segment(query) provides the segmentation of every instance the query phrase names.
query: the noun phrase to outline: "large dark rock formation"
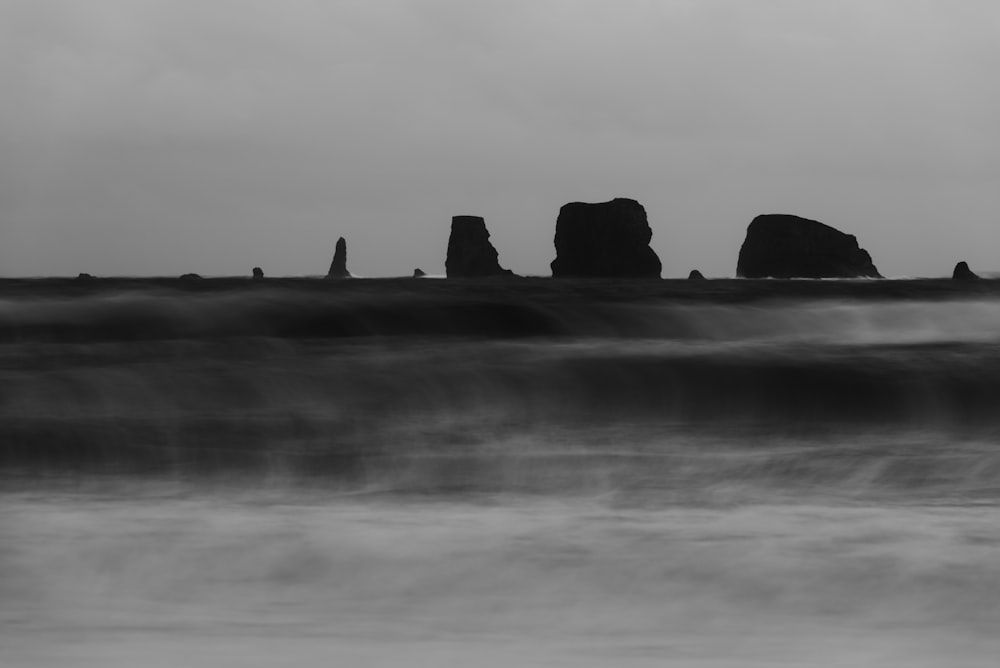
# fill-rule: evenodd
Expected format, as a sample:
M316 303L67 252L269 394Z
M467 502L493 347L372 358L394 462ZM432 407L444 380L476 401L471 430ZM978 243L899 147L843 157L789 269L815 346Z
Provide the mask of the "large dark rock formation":
M350 278L352 277L346 266L346 257L347 251L345 238L340 237L336 243L335 253L326 278Z
M957 281L969 281L981 278L971 270L967 262L961 261L955 266L952 278Z
M881 277L868 252L859 247L856 237L819 222L791 215L771 214L756 217L750 224L738 258L737 276L748 278L824 278Z
M489 240L490 236L483 218L478 216L453 216L446 258L446 274L448 278L460 277L464 278L502 276L511 276L512 272L499 266L497 251Z
M661 261L649 245L652 235L644 207L635 200L618 198L608 202L591 204L578 202L566 204L560 210L556 225L555 244L557 256L550 266L554 277L632 277L659 278L662 268Z
M263 271L260 267L254 267L252 270L252 275L254 280L261 280L265 277Z

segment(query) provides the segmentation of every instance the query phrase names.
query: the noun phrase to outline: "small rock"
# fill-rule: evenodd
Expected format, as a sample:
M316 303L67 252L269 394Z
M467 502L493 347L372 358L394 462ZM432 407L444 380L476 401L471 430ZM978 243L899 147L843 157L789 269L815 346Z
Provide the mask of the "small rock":
M425 276L426 276L425 272L420 269L421 268L416 268L413 273L413 278L421 278Z
M688 280L705 280L704 275L698 270L696 269L691 271L688 277Z
M954 268L952 279L958 281L969 281L981 278L971 270L966 261L960 261Z
M254 267L252 271L252 275L254 280L261 280L264 278L264 274L263 270L259 267Z
M335 252L330 268L326 278L350 278L352 277L346 266L346 257L347 251L345 238L340 237L336 243Z

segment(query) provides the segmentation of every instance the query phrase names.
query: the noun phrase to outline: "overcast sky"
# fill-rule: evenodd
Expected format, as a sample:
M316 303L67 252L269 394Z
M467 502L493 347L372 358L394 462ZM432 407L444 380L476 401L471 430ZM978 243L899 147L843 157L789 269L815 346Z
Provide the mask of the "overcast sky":
M325 274L338 236L348 240L348 266L356 275L383 276L443 272L451 215L484 215L502 264L524 274L549 275L555 220L562 203L631 197L645 204L666 278L698 268L708 275L732 276L747 224L758 213L783 212L815 218L856 235L886 275L945 275L962 258L979 270L1000 269L1000 7L993 0L356 0L0 0L0 275L105 275L248 274L258 264L270 275Z

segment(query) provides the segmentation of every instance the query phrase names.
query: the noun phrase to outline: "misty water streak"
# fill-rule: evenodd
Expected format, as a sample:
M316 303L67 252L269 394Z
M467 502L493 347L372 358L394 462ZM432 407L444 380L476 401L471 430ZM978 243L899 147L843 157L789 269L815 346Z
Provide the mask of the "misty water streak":
M6 281L0 292L0 665L205 665L605 665L988 666L998 656L1000 513L1000 292L990 280L968 287L941 281L472 282L432 281L216 281L114 280L90 282Z

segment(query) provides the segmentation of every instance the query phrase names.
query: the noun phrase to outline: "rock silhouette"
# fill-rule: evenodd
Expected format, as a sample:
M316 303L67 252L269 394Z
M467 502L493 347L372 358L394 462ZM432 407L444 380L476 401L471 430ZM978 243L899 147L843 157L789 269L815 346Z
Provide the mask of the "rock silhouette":
M425 272L419 268L416 268L413 273L413 278L421 278L425 276L426 276Z
M736 276L748 278L824 278L881 277L868 252L858 246L857 238L820 222L792 215L769 214L756 217L748 227L746 237L739 254Z
M346 240L341 236L336 243L335 251L333 259L326 278L335 278L339 279L352 277L346 266L346 257L347 253Z
M980 279L980 277L971 270L967 262L963 261L957 263L954 269L952 279L958 281L967 281Z
M80 272L76 278L76 280L81 281L89 281L94 279L95 277L91 274L84 272Z
M605 203L568 203L561 208L556 224L555 243L557 257L551 264L553 277L630 277L659 278L662 268L661 261L649 245L652 235L645 209L636 200L617 198Z
M490 241L490 236L482 217L461 215L453 217L446 258L446 275L450 278L466 278L500 276L512 276L512 272L501 267L498 261L498 253Z
M254 267L252 271L252 275L254 280L260 280L264 278L264 273L260 267Z
M696 269L691 271L688 277L688 280L705 280L704 275L698 270Z
M203 277L196 273L187 273L180 276L179 279L187 281L194 280L199 280Z

